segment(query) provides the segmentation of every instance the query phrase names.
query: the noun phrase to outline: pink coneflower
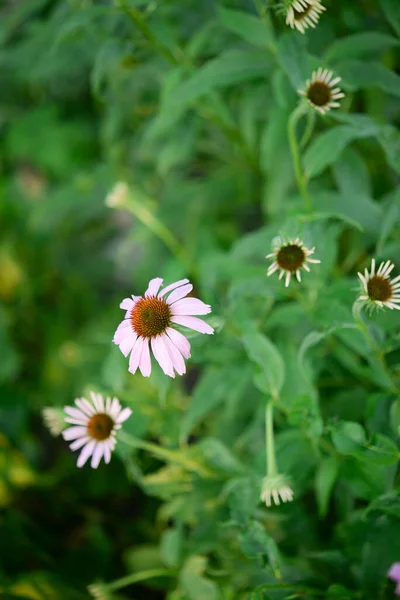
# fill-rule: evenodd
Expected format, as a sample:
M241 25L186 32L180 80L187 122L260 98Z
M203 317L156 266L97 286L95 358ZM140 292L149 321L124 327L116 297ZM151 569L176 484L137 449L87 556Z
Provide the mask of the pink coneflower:
M73 425L62 432L63 438L68 441L74 440L69 446L73 451L82 448L76 465L81 468L92 455L91 466L97 468L103 456L106 463L110 462L112 452L116 443L116 433L121 427L123 422L129 418L132 412L129 408L122 408L118 399L108 397L105 402L102 395L91 392L92 403L85 398L79 398L75 400L77 408L69 406L64 407L66 415L64 421Z
M125 356L130 354L129 365L129 371L134 374L139 368L143 376L148 377L151 372L150 343L153 354L165 374L173 378L175 377L175 370L180 376L186 372L184 358L190 358L190 345L185 336L172 327L175 323L205 334L213 334L214 330L205 322L193 315L204 315L211 312L211 307L196 298L186 297L193 288L188 279L184 279L169 285L159 292L163 279L155 278L150 281L144 296L134 296L124 299L119 306L126 311L125 318L118 327L113 338L113 342L118 345Z
M395 591L396 595L400 596L400 562L397 562L393 563L390 569L387 574L388 577L397 583Z
M309 272L308 263L319 264L320 260L309 257L314 254L315 247L310 249L306 247L299 237L286 242L282 238L278 237L273 240L273 252L266 256L266 258L273 258L274 260L268 269L267 276L272 275L275 271L280 271L279 279L285 278L285 287L288 287L292 275L296 275L297 280L301 282L301 275L300 271L302 268Z

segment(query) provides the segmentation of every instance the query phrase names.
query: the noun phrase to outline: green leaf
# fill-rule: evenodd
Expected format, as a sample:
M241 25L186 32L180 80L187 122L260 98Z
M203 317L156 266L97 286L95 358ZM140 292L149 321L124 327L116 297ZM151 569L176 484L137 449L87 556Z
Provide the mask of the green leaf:
M199 68L185 81L178 85L162 107L162 113L171 111L174 115L182 113L197 99L219 88L233 85L247 81L260 78L265 79L270 69L271 63L264 52L253 50L228 50Z
M178 567L181 559L183 538L181 527L173 527L163 532L160 544L160 553L164 563L170 567Z
M274 572L279 576L281 565L281 560L278 548L273 538L268 535L264 526L259 521L251 521L246 526L244 534L240 536L240 542L244 554L250 558L267 555L269 563Z
M389 165L393 168L396 173L400 174L400 134L398 130L394 127L388 125L381 128L380 132L377 138L385 152Z
M185 440L194 426L210 412L225 402L235 403L242 393L251 375L249 368L242 368L237 365L230 365L221 369L208 369L202 377L196 387L191 402L187 411L182 417L180 435L181 441Z
M222 7L218 7L218 15L223 25L241 37L246 41L256 46L266 48L270 47L273 41L273 31L269 24L259 18L242 11L227 9Z
M352 454L356 450L366 443L366 436L364 428L358 422L342 421L333 426L331 433L332 439L335 446L338 451L343 454Z
M207 559L202 556L191 556L185 564L179 575L180 584L185 593L188 600L219 600L220 596L217 585L203 574L207 566Z
M227 486L228 500L230 510L231 520L241 525L246 525L254 513L260 502L260 488L259 481L256 481L255 478L244 477L233 480L231 480Z
M400 38L400 5L398 0L380 0L380 4L387 19L399 36Z
M213 438L205 438L194 447L195 452L207 466L212 468L213 471L216 471L221 473L238 474L245 472L246 470L245 466L240 461L220 440Z
M400 97L400 76L395 73L380 63L374 62L364 62L355 60L346 62L340 64L340 74L345 82L348 89L354 90L377 87L389 94Z
M324 59L328 62L333 62L341 60L347 60L350 58L357 58L370 54L374 56L379 53L387 50L394 46L398 46L400 43L395 37L378 32L369 31L350 35L335 41L330 46L325 55Z
M285 375L285 367L281 356L275 345L264 335L260 333L253 333L243 336L242 340L249 357L258 367L256 374L256 384L263 392L271 394L274 398L278 396L283 384Z
M310 59L309 55L305 52L305 39L293 32L281 36L278 43L278 52L277 56L279 64L288 77L294 89L298 89L302 87L310 76L312 71Z
M316 472L315 483L315 488L319 515L321 518L325 517L328 511L329 503L333 488L339 472L339 463L337 458L333 456L329 456L324 458L320 463Z

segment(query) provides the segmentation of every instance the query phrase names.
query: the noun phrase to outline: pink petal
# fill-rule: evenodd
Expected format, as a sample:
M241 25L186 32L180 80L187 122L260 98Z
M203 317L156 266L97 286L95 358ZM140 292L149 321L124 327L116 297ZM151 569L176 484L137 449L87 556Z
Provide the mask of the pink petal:
M164 335L164 341L170 355L172 362L174 368L179 375L182 375L186 373L186 366L183 358L181 354L169 337Z
M98 466L100 462L103 455L104 444L98 443L95 448L92 455L91 466L92 468L96 469Z
M203 315L207 314L211 312L211 307L200 300L195 298L185 298L176 302L171 306L171 310L173 315L183 315L181 316L190 315Z
M395 592L397 596L400 596L400 582L397 582L396 589L395 587Z
M190 344L183 334L169 327L166 330L166 332L172 341L181 353L186 359L190 358L191 354L190 349Z
M156 296L159 289L162 284L163 280L162 278L153 278L149 283L149 285L144 295L147 297L152 296Z
M166 374L173 378L175 377L172 361L170 355L166 346L163 339L163 334L151 339L151 344L152 350L157 361L164 372Z
M174 316L173 316L170 321L178 324L192 329L201 333L208 334L213 334L215 330L202 320L196 317L188 316Z
M139 365L143 346L144 338L138 337L135 342L130 356L129 365L129 371L133 374L135 373Z
M83 412L89 416L91 416L95 413L95 409L91 404L86 398L79 398L75 400L75 403L82 411Z
M174 290L169 296L166 302L170 305L184 297L189 293L191 292L193 288L193 284L189 284L181 286L177 289Z
M64 410L66 414L77 419L83 419L87 422L88 419L86 414L80 410L76 408L68 406L64 406Z
M120 403L118 399L114 397L111 404L109 411L110 416L114 418L115 419L117 418L119 413L121 409L121 407Z
M133 411L129 408L124 408L120 413L116 420L117 423L119 424L125 421L131 416L132 412Z
M388 573L388 577L393 580L396 581L400 581L400 562L395 562L391 567Z
M105 443L103 453L104 451L104 460L107 465L110 461L111 457L111 450L109 445Z
M86 427L80 426L73 426L75 427L70 427L62 431L62 435L65 440L71 440L85 436L87 435L87 431Z
M118 344L128 335L129 335L132 330L131 325L131 323L129 319L124 319L120 324L115 332L113 339L114 344Z
M120 342L119 347L124 356L125 356L126 358L132 349L135 342L137 338L137 334L133 332L132 333L132 334L128 336L123 340Z
M89 442L90 442L90 438L87 436L80 438L77 439L73 442L69 446L72 451L76 450L83 446L85 444Z
M67 423L83 426L86 426L88 422L88 421L87 417L79 419L72 417L64 417L64 421Z
M97 412L99 412L103 413L105 409L104 404L104 400L102 395L98 393L98 394L92 391L91 394L92 400L94 405L95 405Z
M183 284L189 283L189 280L187 279L183 279L166 286L158 295L158 297L162 297L169 292L180 286L185 285Z
M96 442L94 441L90 441L82 450L78 458L77 465L80 469L83 466L91 455L93 451L96 444Z
M132 309L135 303L132 298L126 298L119 304L120 308L128 311Z
M141 372L144 377L149 377L151 373L151 361L149 347L149 340L145 338L143 345L143 347L139 365L139 368Z

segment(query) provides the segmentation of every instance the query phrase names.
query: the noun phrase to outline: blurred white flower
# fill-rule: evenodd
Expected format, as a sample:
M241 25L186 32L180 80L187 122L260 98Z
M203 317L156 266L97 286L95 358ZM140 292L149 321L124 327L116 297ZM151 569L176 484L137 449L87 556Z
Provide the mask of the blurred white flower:
M124 204L129 192L129 188L126 182L121 181L116 183L114 187L111 190L106 197L105 202L106 205L111 208L115 208L122 207Z
M339 87L335 87L341 80L340 76L335 78L333 72L327 69L320 67L318 70L313 72L311 79L306 81L305 90L299 89L298 93L304 96L312 107L321 114L323 115L332 108L336 108L340 106L340 102L337 101L345 96Z
M60 409L49 407L44 407L41 411L42 418L46 426L49 430L51 434L55 437L59 436L66 426L62 409Z
M281 501L285 503L293 501L293 491L290 486L288 478L285 475L278 474L274 475L268 475L262 480L261 501L265 503L268 508L273 504L279 505Z
M292 275L296 275L297 281L301 281L300 268L310 271L307 263L320 263L320 260L309 258L314 252L314 248L309 249L305 247L304 243L298 237L285 243L279 236L273 240L273 252L266 256L266 258L274 258L273 263L268 267L267 276L271 275L276 271L280 270L279 279L282 279L285 275L285 286L288 287Z
M309 27L315 28L318 23L321 14L326 8L321 4L320 0L293 0L287 9L286 18L286 24L290 26L293 29L297 29L300 33L304 34L306 29Z
M400 310L400 275L390 280L390 274L395 265L389 260L381 263L375 274L375 259L372 259L371 268L369 272L366 268L364 274L358 273L360 279L362 284L362 293L358 299L365 302L370 309L387 307L387 308Z
M132 412L129 408L122 408L118 399L108 397L105 402L102 395L91 392L92 403L85 398L79 398L74 401L78 408L68 406L64 407L66 415L65 421L74 425L61 432L66 441L75 440L69 445L72 450L82 448L76 465L81 468L92 455L91 464L92 468L97 468L103 456L107 465L110 461L112 451L116 444L116 433L121 427L123 422L129 418Z

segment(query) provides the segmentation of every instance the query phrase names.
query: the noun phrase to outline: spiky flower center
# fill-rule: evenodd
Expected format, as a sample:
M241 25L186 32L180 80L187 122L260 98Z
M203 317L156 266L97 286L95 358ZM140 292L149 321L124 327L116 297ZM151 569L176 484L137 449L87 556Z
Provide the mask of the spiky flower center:
M310 4L308 4L304 11L299 11L295 8L293 8L294 14L294 19L297 20L302 20L310 13L312 9L312 5Z
M316 81L312 83L307 91L307 96L310 101L316 106L321 107L328 105L332 98L332 94L330 86L324 82L320 81Z
M109 438L114 426L114 422L111 417L107 414L103 413L97 413L92 416L89 420L87 427L88 433L91 438L97 441L103 441Z
M145 338L152 338L164 332L170 323L171 313L169 306L163 298L152 297L142 298L135 304L131 312L130 317L132 327L136 334Z
M296 244L289 244L279 249L276 257L276 261L279 267L284 270L293 272L302 267L306 259L306 255L302 247L301 247Z
M367 286L368 295L371 300L383 302L390 300L393 294L393 291L391 283L389 279L376 275L368 281Z

